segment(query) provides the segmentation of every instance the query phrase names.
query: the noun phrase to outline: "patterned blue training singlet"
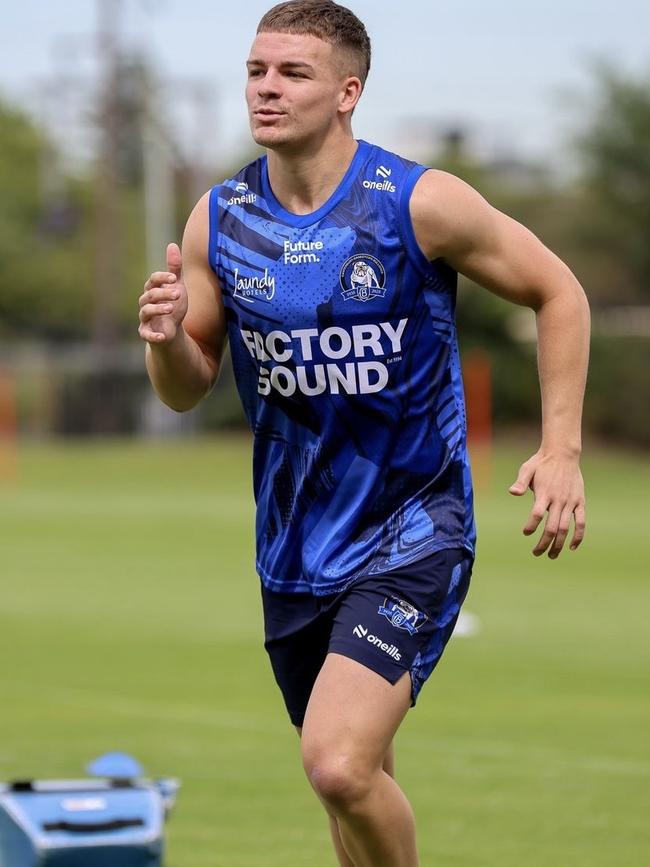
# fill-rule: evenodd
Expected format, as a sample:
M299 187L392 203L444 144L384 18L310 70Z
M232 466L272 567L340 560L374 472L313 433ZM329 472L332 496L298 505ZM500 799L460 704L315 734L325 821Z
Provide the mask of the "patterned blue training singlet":
M416 242L409 214L410 194L425 168L361 140L347 173L328 201L314 213L298 217L282 208L270 188L265 156L211 190L209 260L221 284L237 388L254 435L253 476L256 505L257 568L264 584L272 590L322 595L336 592L357 579L408 564L440 549L463 547L473 553L475 537L471 482L465 442L465 411L454 318L457 274L441 260L429 263Z

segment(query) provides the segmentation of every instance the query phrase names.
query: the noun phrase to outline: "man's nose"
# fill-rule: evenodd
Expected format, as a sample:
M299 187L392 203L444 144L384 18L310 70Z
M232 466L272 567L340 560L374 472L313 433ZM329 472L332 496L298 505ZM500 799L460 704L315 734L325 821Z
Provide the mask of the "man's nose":
M263 78L258 83L258 94L263 97L278 96L281 91L280 78L277 72L268 69Z

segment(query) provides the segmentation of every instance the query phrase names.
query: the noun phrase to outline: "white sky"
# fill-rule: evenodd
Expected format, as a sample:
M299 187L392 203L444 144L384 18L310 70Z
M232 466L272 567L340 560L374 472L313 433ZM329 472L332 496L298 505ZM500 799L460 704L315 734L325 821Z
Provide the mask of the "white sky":
M417 157L417 145L406 141L417 120L439 126L458 119L468 123L478 146L489 151L518 151L551 158L572 124L574 110L559 95L567 89L588 92L588 58L605 57L627 72L650 74L650 0L527 0L405 0L400 4L383 0L349 0L349 5L365 23L373 41L373 66L364 97L355 115L355 135ZM124 42L144 48L163 78L201 79L215 88L215 108L205 125L206 152L224 155L248 142L243 96L244 63L259 17L273 4L267 0L61 0L20 0L5 3L1 14L0 91L26 105L34 105L34 87L58 69L91 79L97 42L93 42L99 2L113 3L119 9ZM175 123L175 92L170 90L160 110L165 122ZM181 120L184 136L196 136L195 126Z

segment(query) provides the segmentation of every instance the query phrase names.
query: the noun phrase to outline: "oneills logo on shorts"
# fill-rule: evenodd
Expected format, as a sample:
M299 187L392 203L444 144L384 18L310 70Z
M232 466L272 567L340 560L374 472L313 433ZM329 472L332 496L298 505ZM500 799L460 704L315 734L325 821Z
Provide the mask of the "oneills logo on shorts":
M368 629L360 624L353 628L353 634L360 639L365 639L370 643L377 647L396 661L401 661L401 654L398 648L394 645L383 642L381 638L369 633Z

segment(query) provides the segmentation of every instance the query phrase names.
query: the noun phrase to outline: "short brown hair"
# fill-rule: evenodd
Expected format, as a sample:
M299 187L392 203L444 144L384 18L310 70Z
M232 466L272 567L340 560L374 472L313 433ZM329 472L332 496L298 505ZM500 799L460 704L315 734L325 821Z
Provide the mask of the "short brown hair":
M330 0L289 0L275 6L266 13L259 22L257 33L266 32L274 32L312 35L339 48L349 51L357 61L359 78L364 85L370 68L371 50L370 39L363 23L349 9Z

